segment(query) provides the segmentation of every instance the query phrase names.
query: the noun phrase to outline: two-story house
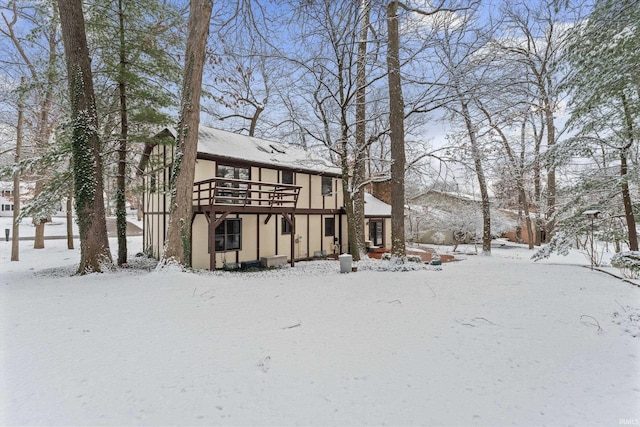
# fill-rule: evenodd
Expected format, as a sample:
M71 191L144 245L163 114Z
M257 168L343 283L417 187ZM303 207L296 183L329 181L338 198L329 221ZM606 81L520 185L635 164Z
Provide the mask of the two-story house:
M206 127L200 126L193 191L191 264L195 268L213 269L231 265L235 266L277 256L284 257L293 265L295 261L345 252L348 239L346 211L344 207L340 169L302 148ZM143 200L144 222L144 249L157 259L161 256L167 232L169 196L167 192L175 144L175 129L166 129L157 136L157 142L146 145L140 165L145 187ZM390 246L390 206L368 195L365 212L369 226L365 231L366 236L381 246ZM372 228L376 236L370 236Z

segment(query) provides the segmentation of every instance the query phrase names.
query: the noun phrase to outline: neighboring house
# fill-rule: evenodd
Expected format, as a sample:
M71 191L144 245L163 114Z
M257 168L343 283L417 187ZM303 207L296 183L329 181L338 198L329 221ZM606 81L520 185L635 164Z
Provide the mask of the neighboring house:
M504 237L513 242L527 244L529 243L528 230L526 219L520 217L517 212L507 211L508 216L515 224L513 229L505 233ZM536 226L536 221L535 212L530 212L531 223L532 227L532 233L535 244ZM540 231L540 236L537 241L544 241L544 232Z
M408 200L405 217L408 239L419 243L438 244L444 244L448 245L471 239L470 234L475 234L475 229L479 226L478 230L481 235L481 201L469 195L433 190L429 190Z
M13 184L6 185L9 183L4 182L0 182L0 216L13 216L14 204L14 199Z
M7 217L13 216L14 206L14 196L13 181L0 181L0 216ZM20 182L20 195L22 206L23 206L27 203L31 202L36 184L29 182Z
M293 265L296 260L309 259L347 251L347 222L343 199L340 169L300 148L207 127L200 125L193 193L191 265L195 268L213 269L272 258L286 259ZM167 233L169 196L167 192L175 144L175 129L166 129L157 136L157 142L146 145L140 165L145 187L142 206L144 214L144 249L155 258L161 257ZM387 214L374 200L370 200L369 227L373 227L375 240L382 245L390 245L390 240L385 234L389 228Z
M460 243L468 243L481 240L483 229L482 204L480 199L466 194L433 190L429 190L409 200L405 218L408 224L407 228L410 240L422 243L454 245ZM500 236L515 227L515 223L507 216L506 212L491 206L491 231L494 236Z

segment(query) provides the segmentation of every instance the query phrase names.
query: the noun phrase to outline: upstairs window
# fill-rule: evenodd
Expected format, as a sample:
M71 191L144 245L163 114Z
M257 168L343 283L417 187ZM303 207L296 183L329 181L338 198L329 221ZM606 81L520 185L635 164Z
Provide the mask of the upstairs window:
M325 196L330 196L332 195L332 191L333 181L331 177L324 177L323 175L322 180L322 195Z
M241 167L224 165L218 165L217 170L217 177L233 179L244 180L250 180L250 173L249 168L245 167Z
M294 183L294 173L291 171L282 171L281 174L281 182L284 184L289 184L293 185Z

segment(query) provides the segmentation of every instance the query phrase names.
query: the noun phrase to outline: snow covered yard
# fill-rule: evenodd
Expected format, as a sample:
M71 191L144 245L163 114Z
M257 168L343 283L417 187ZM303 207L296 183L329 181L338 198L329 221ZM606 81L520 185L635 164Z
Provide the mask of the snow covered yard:
M364 262L357 273L340 275L337 261L297 263L296 267L256 273L184 273L171 268L163 271L135 269L71 278L78 252L65 250L65 241L47 241L47 249L34 251L23 241L20 262L9 262L10 243L0 242L0 425L90 425L617 425L640 420L640 288L603 273L567 263L560 257L544 263L531 263L529 251L519 248L495 249L492 257L468 256L437 271L385 272L366 270ZM130 253L136 253L141 238L130 238Z

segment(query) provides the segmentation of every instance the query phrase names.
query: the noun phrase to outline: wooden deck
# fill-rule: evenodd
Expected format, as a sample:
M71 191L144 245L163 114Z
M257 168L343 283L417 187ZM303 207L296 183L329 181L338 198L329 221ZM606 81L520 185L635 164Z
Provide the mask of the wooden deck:
M231 214L241 213L250 214L267 214L263 224L268 223L272 216L279 214L285 219L291 228L290 238L290 245L291 255L295 252L294 244L295 234L295 213L299 194L301 187L295 185L223 178L214 178L194 183L193 196L192 221L196 214L204 214L209 225L210 269L215 271L216 265L215 236L215 229ZM295 265L295 258L291 256L291 267Z
M194 183L193 198L194 212L230 212L237 213L241 212L254 213L291 213L295 212L299 194L301 187L295 185L223 178L214 178Z

